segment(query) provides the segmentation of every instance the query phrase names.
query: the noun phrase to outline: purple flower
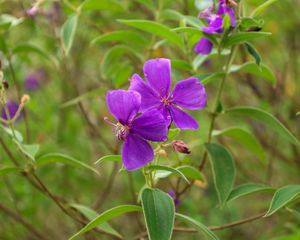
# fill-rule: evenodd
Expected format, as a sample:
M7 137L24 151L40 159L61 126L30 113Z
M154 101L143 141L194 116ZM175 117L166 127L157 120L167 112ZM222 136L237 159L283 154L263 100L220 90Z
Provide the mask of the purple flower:
M158 142L166 141L168 129L164 118L157 109L152 109L145 112L138 116L135 116L141 111L141 96L137 91L114 90L107 93L106 98L108 108L111 113L118 122L117 124L113 124L115 128L115 132L118 139L125 141L122 150L122 158L125 168L130 171L140 168L154 159L154 153L152 147L147 141L148 140Z
M24 85L26 89L30 91L34 91L40 88L40 87L42 83L46 78L46 74L44 70L40 69L35 71L34 71L28 74L26 78L25 79Z
M39 10L37 5L34 5L34 6L27 10L26 13L29 17L33 17L37 15L38 11Z
M10 119L12 119L15 115L17 112L19 107L18 103L10 100L8 100L7 103L7 107ZM1 114L2 119L6 120L10 120L9 119L7 115L4 107L2 107ZM21 116L18 117L18 118L19 119Z
M198 43L194 46L194 51L199 54L207 55L211 52L213 47L213 43L211 41L204 37L202 37Z
M206 93L204 87L197 78L193 77L177 82L172 92L170 91L171 83L171 64L169 59L159 58L161 59L153 59L146 62L143 69L146 82L138 74L134 74L131 78L130 90L134 90L140 93L142 98L141 109L143 111L150 109L156 109L160 111L165 118L168 125L173 121L178 128L185 129L198 129L198 122L189 115L180 109L196 110L204 108L206 105Z
M223 32L223 16L225 15L229 15L230 19L230 23L231 27L235 27L236 25L236 21L235 12L233 8L236 4L233 0L220 0L217 13L213 13L212 10L213 10L213 6L210 7L201 12L198 17L201 18L205 18L208 23L208 26L202 28L202 31L207 34L218 34ZM202 37L196 44L194 48L194 51L199 54L207 55L211 53L213 46L212 42L211 42L206 38Z

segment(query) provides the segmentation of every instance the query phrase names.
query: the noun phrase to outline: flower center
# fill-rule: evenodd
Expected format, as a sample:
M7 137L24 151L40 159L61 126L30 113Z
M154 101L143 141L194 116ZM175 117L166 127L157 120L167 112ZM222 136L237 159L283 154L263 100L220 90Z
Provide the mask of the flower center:
M169 94L168 96L161 97L161 104L162 102L164 106L168 106L172 104L174 100L172 95Z
M129 133L129 126L126 126L125 124L125 126L119 123L117 123L116 126L116 136L119 140L123 140L124 141L128 135Z

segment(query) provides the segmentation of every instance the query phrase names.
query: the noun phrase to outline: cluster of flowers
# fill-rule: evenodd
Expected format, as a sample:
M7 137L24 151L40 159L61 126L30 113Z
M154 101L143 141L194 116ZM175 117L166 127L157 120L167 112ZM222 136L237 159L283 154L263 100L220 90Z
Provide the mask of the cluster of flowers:
M177 82L172 92L171 89L171 63L169 59L159 58L161 59L153 59L145 62L143 70L144 72L145 81L137 74L133 75L130 80L130 86L128 90L113 90L108 92L106 96L107 105L110 112L118 122L117 124L109 123L113 125L117 139L124 141L122 152L122 158L124 166L127 170L135 170L145 165L154 159L154 153L152 148L148 141L159 142L167 141L168 129L173 121L179 129L198 129L198 122L181 109L194 110L203 109L206 105L206 93L204 87L197 78L193 77Z
M230 26L235 28L236 24L236 20L234 8L233 7L237 4L232 0L220 0L217 12L215 14L213 11L215 6L211 6L200 13L198 17L201 18L205 18L208 23L208 26L202 28L202 32L203 32L209 35L223 33L224 21L224 15L228 15L230 19ZM207 38L206 37L202 37L199 42L195 45L194 50L197 53L201 54L206 55L211 53L213 47L213 43Z

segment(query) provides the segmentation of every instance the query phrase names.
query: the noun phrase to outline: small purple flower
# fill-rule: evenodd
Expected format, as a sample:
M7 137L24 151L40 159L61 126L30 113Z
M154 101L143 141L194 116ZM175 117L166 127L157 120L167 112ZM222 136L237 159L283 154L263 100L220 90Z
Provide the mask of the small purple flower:
M204 86L200 82L197 78L193 77L177 82L172 92L170 91L171 83L171 64L169 59L159 58L161 59L153 59L146 62L143 69L146 82L138 74L134 74L131 78L130 90L134 90L140 93L142 98L141 109L143 111L150 109L156 109L160 111L167 121L168 125L173 121L178 128L185 129L198 129L198 122L181 109L194 110L203 109L206 105L206 98L207 98Z
M18 103L10 100L8 100L7 103L7 107L10 119L12 119L15 115L17 112L19 107ZM7 115L4 107L2 107L1 114L2 119L6 120L10 120L9 119ZM22 116L19 116L17 120L21 117Z
M26 13L29 17L35 17L37 14L39 9L37 5L34 5L34 6L27 10Z
M229 15L230 19L230 23L231 27L235 27L236 25L236 21L235 12L233 8L234 4L237 4L232 0L220 0L217 13L213 13L212 10L213 10L213 6L210 7L201 12L198 17L201 18L205 18L208 23L208 26L202 28L202 31L207 34L218 34L223 32L223 19L224 15ZM207 55L211 53L213 46L212 42L210 42L207 38L203 37L196 44L194 48L194 51L199 54Z
M162 142L167 140L167 135L168 129L164 118L157 109L152 109L145 112L138 116L135 116L141 111L141 96L138 92L129 90L130 91L120 90L114 90L108 92L106 96L107 105L110 112L118 122L117 124L113 124L115 128L115 132L118 139L125 141L122 150L122 158L125 168L130 171L140 168L154 159L154 153L152 147L147 141Z
M26 89L30 91L34 91L40 88L40 87L42 83L46 78L46 74L44 70L40 69L35 71L34 71L28 74L25 79L24 85Z
M211 41L204 37L202 37L198 43L194 46L194 51L199 54L207 55L212 51L213 47L213 43Z

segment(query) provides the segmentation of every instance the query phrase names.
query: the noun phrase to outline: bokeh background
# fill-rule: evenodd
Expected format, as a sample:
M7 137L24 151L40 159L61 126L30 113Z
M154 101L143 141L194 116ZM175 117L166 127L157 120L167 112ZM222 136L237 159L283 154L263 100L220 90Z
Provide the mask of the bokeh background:
M120 204L135 203L138 191L144 184L144 179L140 171L129 173L120 170L122 164L110 162L95 166L94 161L105 155L120 153L120 144L116 140L109 125L104 122L104 116L111 117L105 105L105 93L108 89L127 88L129 77L134 73L142 74L143 62L150 58L167 57L173 60L173 82L194 75L201 77L220 70L219 60L214 53L205 59L195 72L179 63L180 59L189 62L196 57L191 48L194 40L189 39L185 55L174 45L160 42L161 38L154 38L150 34L128 27L117 19L141 19L156 20L172 28L179 27L180 22L147 7L147 1L131 0L115 1L121 4L83 11L80 16L73 45L67 57L63 51L60 30L67 18L73 11L72 6L79 6L83 1L44 1L35 16L27 16L26 11L31 8L33 1L0 0L0 57L5 78L11 87L6 92L10 101L18 101L18 94L30 94L30 102L25 106L26 111L15 127L23 135L26 142L40 145L38 156L53 152L66 154L98 169L100 176L84 168L76 168L61 164L49 164L38 167L36 171L39 176L53 192L72 202L88 206L99 213ZM222 98L223 108L243 105L259 107L273 114L299 138L300 134L299 116L295 114L300 111L299 63L300 35L300 0L286 0L276 2L261 15L263 31L273 33L270 37L260 39L252 42L260 53L263 62L273 71L277 81L275 85L265 79L246 73L232 73L228 78ZM225 137L217 137L213 140L224 144L233 154L237 168L236 185L246 182L264 183L274 187L300 183L300 151L263 125L251 120L229 116L220 116L216 123L216 129L239 126L251 131L265 149L265 157L263 161L236 141ZM34 188L21 176L11 174L0 179L0 204L17 212L51 239L67 239L80 228L49 199ZM272 197L271 193L259 193L233 201L223 208L218 207L216 195L213 188L210 168L207 164L203 172L208 182L196 184L181 197L177 211L191 216L209 226L219 225L246 217L266 210ZM300 240L300 217L287 211L282 211L269 218L217 232L220 239L253 239ZM192 113L199 121L201 128L197 131L186 131L177 136L191 146L192 154L187 156L168 151L166 156L161 157L164 162L180 161L194 165L198 165L204 149L202 144L206 141L211 109L218 84L218 79L207 83L208 109ZM0 210L0 239L33 239L30 231ZM144 228L142 215L125 215L112 221L111 225L127 239L132 239ZM171 9L186 15L197 16L203 0L163 0L163 10ZM139 33L140 41L134 41L129 37L119 41L93 40L102 35L117 30ZM26 166L26 160L6 135L0 130L1 137L21 164ZM242 0L244 13L248 14L263 0ZM172 239L201 239L198 234L175 232ZM171 190L177 179L171 178L160 182L158 186L166 192ZM0 168L11 164L8 154L0 146ZM240 50L233 64L240 64L252 59ZM22 21L9 29L4 24L8 15ZM113 239L107 236L85 235L85 239ZM18 84L12 81L14 73Z

